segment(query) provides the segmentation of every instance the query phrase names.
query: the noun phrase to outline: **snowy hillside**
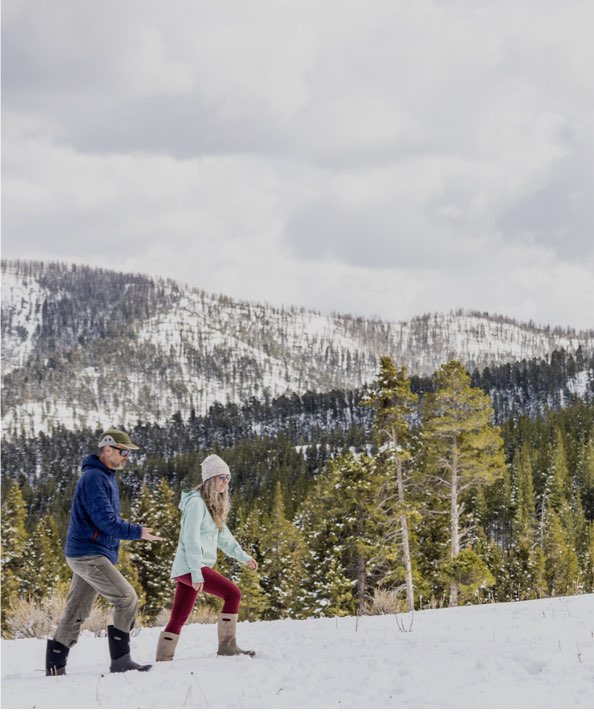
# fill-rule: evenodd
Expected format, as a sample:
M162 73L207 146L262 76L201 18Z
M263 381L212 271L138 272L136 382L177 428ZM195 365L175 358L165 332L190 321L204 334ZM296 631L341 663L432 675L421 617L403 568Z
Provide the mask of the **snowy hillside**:
M347 315L324 315L298 308L281 308L212 295L165 281L78 266L21 262L2 262L2 330L3 424L5 436L30 435L60 424L72 429L149 420L161 423L178 410L185 419L193 409L201 415L216 401L241 403L253 396L261 399L283 394L356 388L375 379L380 354L390 354L397 363L407 365L411 374L428 375L444 362L459 358L469 370L548 355L562 348L573 354L581 346L586 355L594 352L594 333L536 327L505 318L469 313L427 315L404 322L390 322ZM592 375L584 374L585 384Z
M150 673L109 674L107 640L85 633L70 655L67 677L46 678L43 669L45 642L41 640L2 641L2 708L282 708L590 708L594 700L594 594L534 601L421 611L415 614L411 632L402 632L394 616L240 623L237 642L258 650L256 658L219 658L215 653L216 625L190 625L183 631L174 662L156 663ZM133 640L133 653L137 661L152 662L159 630L143 629ZM410 617L399 618L408 626Z

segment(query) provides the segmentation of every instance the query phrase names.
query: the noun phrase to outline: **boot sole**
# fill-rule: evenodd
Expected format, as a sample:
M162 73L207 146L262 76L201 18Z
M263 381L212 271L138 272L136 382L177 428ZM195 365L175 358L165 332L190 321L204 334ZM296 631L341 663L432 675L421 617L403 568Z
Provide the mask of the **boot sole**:
M152 665L143 665L143 666L118 669L118 668L114 669L110 667L110 673L122 673L134 671L140 671L145 672L151 669Z

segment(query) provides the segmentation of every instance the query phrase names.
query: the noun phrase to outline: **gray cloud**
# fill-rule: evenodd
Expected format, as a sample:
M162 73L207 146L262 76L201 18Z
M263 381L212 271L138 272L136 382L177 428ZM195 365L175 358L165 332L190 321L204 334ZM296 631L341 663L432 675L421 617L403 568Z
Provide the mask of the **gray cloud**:
M594 97L591 88L593 4L588 0L513 2L354 0L265 0L245 1L159 0L4 0L2 7L3 111L3 254L102 262L104 251L125 245L136 270L169 275L220 291L223 282L240 296L317 306L337 310L359 304L368 315L387 310L382 290L396 290L393 301L410 313L448 307L472 307L521 315L541 322L592 323L587 308L561 295L576 286L589 296L593 277ZM341 288L348 279L365 286L365 297ZM324 281L313 291L307 279L313 273ZM189 260L171 259L164 246ZM267 255L264 268L253 256Z
M587 256L594 257L594 242L592 238L592 227L594 223L594 207L589 197L589 188L594 180L594 173L592 159L585 156L577 156L579 149L575 149L571 154L558 164L555 172L548 176L544 185L508 204L502 212L498 222L498 227L508 240L531 240L551 248L559 255L578 262Z
M431 222L421 208L414 206L410 210L401 202L390 203L388 198L385 202L373 205L351 207L320 199L299 208L289 219L284 235L285 239L299 258L310 261L339 260L351 265L369 268L437 268L448 269L461 262L475 262L476 254L480 254L484 247L481 240L456 232L446 219L441 226Z

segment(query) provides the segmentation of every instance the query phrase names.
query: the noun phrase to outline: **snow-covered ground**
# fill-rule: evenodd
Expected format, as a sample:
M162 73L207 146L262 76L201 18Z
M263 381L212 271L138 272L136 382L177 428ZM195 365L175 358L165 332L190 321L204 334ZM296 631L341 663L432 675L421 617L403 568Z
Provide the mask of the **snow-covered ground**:
M45 642L41 640L2 641L2 708L281 708L591 708L594 703L594 595L416 612L410 633L401 631L395 616L239 623L238 643L258 650L255 659L216 657L216 625L189 625L183 631L173 663L156 663L149 673L109 674L107 640L85 633L71 653L66 677L46 678L43 671ZM159 629L143 629L133 640L133 655L138 662L153 661ZM408 627L411 618L405 615L401 621Z

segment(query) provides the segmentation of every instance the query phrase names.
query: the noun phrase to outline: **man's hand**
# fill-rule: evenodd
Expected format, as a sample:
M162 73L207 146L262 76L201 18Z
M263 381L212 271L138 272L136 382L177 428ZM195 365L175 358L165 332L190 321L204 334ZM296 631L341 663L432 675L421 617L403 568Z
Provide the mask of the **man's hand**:
M143 527L142 526L141 539L149 541L163 541L164 538L153 534L151 528Z

